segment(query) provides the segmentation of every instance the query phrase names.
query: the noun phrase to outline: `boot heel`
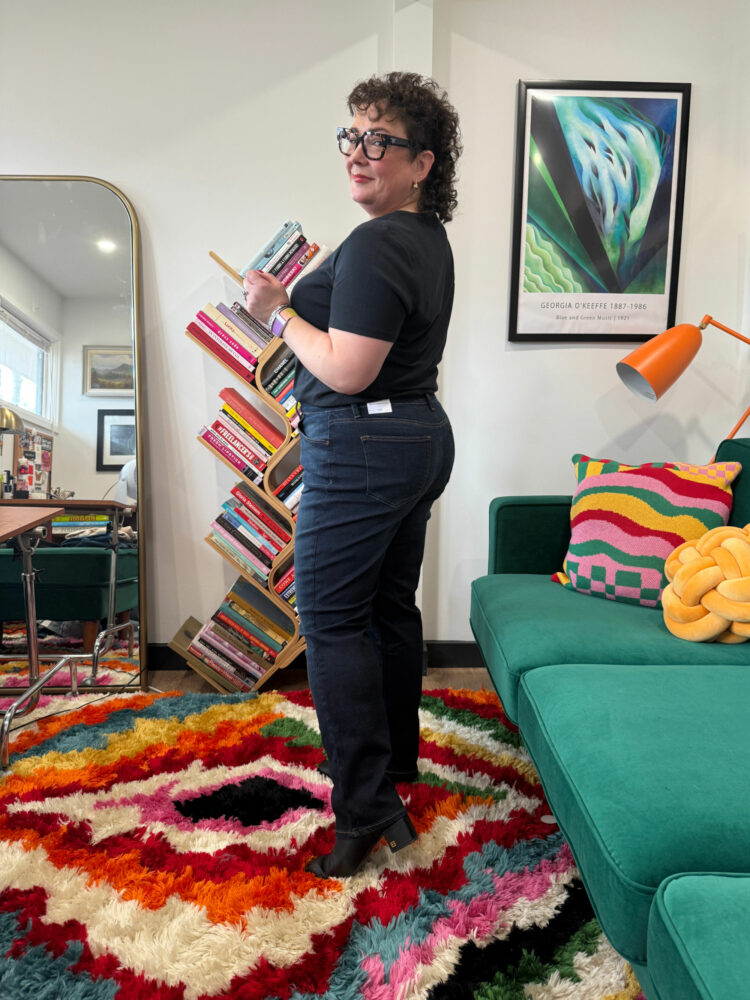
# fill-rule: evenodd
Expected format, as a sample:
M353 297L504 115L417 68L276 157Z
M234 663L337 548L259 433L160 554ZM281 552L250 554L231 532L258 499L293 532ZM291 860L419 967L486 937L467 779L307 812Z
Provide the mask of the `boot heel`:
M383 831L382 835L385 839L392 853L394 853L414 842L418 836L409 816L407 815L400 818Z

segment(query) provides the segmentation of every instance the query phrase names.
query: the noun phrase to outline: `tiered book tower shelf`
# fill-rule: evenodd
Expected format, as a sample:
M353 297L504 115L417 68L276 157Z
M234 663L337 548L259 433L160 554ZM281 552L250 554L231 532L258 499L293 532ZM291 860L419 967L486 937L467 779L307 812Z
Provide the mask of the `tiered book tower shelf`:
M211 548L230 564L253 589L254 604L263 616L279 621L282 615L290 636L274 659L252 686L252 690L258 690L279 670L291 664L306 647L299 630L299 618L294 607L278 594L275 587L293 564L295 521L289 509L273 492L299 465L299 440L285 409L263 386L263 379L273 370L286 347L282 340L273 340L259 352L254 381L250 383L243 381L240 376L186 329L186 336L233 376L234 384L242 382L241 395L283 434L283 440L269 460L263 473L263 481L258 485L244 475L200 436L196 439L210 451L213 457L227 465L249 491L258 495L266 505L271 507L292 538L273 559L266 586L249 573L208 535L205 540ZM168 645L180 655L194 671L221 693L243 690L191 652L189 648L202 626L201 622L191 616L183 625ZM212 252L210 256L242 287L242 277Z

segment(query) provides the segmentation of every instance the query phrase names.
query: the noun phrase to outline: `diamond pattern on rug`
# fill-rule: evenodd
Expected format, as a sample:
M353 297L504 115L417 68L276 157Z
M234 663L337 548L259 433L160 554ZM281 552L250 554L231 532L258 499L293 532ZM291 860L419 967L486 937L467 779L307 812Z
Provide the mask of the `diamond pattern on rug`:
M11 770L0 779L0 996L7 1000L48 995L91 1000L333 1000L408 998L506 1000L532 996L537 1000L635 1000L641 994L628 966L606 944L583 892L569 849L557 828L542 821L548 809L530 759L493 693L443 690L427 692L422 701L419 779L398 787L420 836L416 842L394 856L383 843L352 879L319 880L304 870L308 859L331 848L335 837L329 782L315 770L323 755L309 691L254 696L138 693L113 696L13 734Z

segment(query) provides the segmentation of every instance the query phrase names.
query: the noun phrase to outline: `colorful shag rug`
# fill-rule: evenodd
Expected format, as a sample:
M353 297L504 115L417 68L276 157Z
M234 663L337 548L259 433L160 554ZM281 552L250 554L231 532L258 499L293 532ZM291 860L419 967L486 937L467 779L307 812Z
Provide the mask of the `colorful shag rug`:
M434 689L423 696L419 781L398 786L420 835L417 842L395 855L382 843L360 873L349 880L319 880L303 870L311 856L331 849L334 836L329 782L315 770L323 755L309 691L242 696L127 693L86 704L68 701L68 714L54 714L55 704L36 711L30 725L12 734L10 770L0 776L0 996L5 1000L366 1000L523 1000L643 1000L632 971L605 941L583 891L569 849L549 816L536 773L493 693Z

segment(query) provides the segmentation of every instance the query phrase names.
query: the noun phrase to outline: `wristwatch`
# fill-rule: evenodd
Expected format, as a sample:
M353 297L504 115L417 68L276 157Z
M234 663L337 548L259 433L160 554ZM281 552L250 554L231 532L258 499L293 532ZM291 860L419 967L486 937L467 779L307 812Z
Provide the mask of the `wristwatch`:
M274 309L270 316L267 324L272 336L281 338L288 322L299 314L290 305L284 304Z

